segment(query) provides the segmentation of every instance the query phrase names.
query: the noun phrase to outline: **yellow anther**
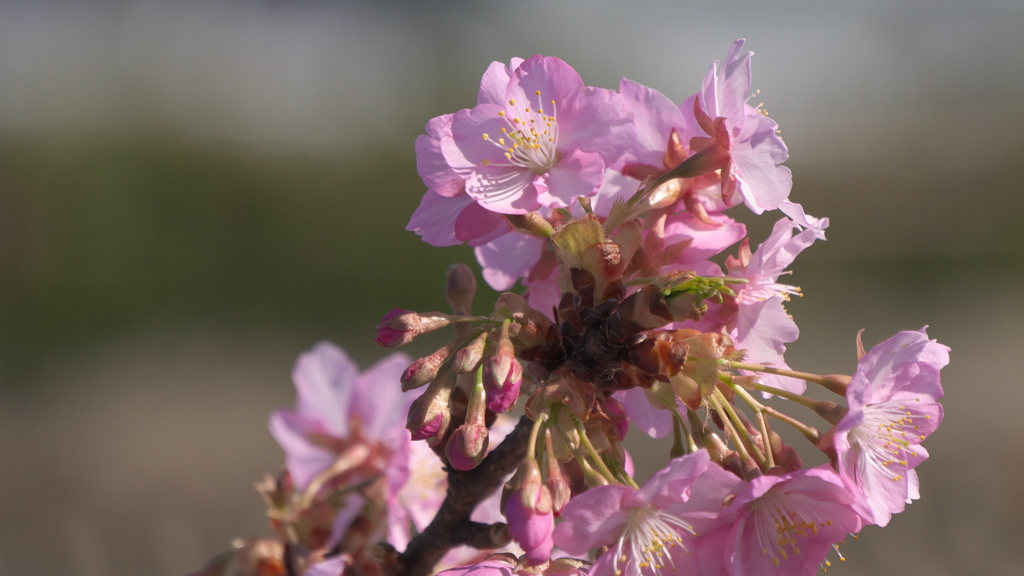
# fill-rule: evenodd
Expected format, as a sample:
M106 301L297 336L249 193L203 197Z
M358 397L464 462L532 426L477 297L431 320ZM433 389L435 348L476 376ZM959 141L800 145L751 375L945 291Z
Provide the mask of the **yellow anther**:
M541 91L540 90L536 90L535 93L535 95L541 95Z
M485 159L482 161L482 165L487 166L491 165L490 164L490 160L489 159Z
M499 117L504 117L506 114L504 110L498 112Z
M509 104L513 106L516 105L516 101L514 99L510 99L509 102Z

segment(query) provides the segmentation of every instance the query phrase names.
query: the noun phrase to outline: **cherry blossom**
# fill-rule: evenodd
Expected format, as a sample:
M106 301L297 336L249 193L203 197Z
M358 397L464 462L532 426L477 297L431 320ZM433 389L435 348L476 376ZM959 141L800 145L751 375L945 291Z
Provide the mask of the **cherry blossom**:
M732 524L720 529L728 532L725 551L726 566L729 576L814 575L830 551L849 534L859 532L863 522L852 506L854 498L837 474L825 466L775 476L765 475L754 479L739 492L726 513L737 514Z
M777 133L778 125L766 115L762 109L747 104L751 93L751 52L742 52L746 39L734 41L723 63L716 61L707 72L694 109L697 123L707 136L691 140L690 145L694 152L714 149L726 161L722 171L722 195L727 204L736 204L731 199L737 191L749 209L757 214L778 208L788 197L792 187L792 174L788 168L779 165L788 158L788 149Z
M588 550L605 546L610 548L593 565L591 572L594 576L614 575L633 576L661 574L685 574L689 572L694 537L721 520L720 514L727 496L740 484L740 480L711 462L706 451L700 451L674 460L638 490L615 484L594 488L574 498L563 510L562 521L555 529L554 538L556 544L570 554L584 554Z
M568 207L575 198L593 196L601 186L605 168L618 159L636 138L632 118L617 92L585 86L577 73L561 59L537 55L521 63L511 74L501 104L486 102L454 114L450 135L442 138L441 149L445 159L454 171L465 178L467 194L489 210L506 214L522 214L546 206L552 208ZM496 87L489 84L480 91L493 94Z
M857 489L857 510L878 526L886 526L893 513L901 512L910 501L919 497L918 477L915 468L929 456L921 444L941 423L943 412L938 400L943 394L939 372L949 361L948 348L928 338L926 331L903 331L876 346L861 359L847 390L849 411L836 427L834 439L840 474Z

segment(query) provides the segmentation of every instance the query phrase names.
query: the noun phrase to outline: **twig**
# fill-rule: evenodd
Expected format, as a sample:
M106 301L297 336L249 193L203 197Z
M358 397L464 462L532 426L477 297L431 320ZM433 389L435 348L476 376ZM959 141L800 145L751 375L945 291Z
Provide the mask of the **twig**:
M456 546L465 544L478 548L495 548L508 544L508 531L504 524L487 525L470 521L470 515L479 503L502 486L506 478L524 459L532 422L528 417L523 416L515 428L498 447L485 457L479 466L472 470L462 472L449 469L448 474L449 487L445 500L432 522L424 531L412 539L404 552L382 566L387 576L427 576L432 573L433 567L448 550Z

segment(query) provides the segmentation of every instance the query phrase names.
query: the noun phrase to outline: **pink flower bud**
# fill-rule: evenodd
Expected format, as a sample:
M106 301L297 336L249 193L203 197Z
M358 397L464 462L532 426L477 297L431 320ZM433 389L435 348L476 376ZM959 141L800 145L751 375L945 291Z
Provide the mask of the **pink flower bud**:
M395 348L410 342L420 335L434 331L448 325L450 321L450 317L444 314L436 312L428 313L420 313L396 308L384 316L377 327L378 336L375 340L379 345L390 348Z
M486 426L481 423L473 422L467 422L454 431L449 439L445 448L445 453L450 464L457 470L465 471L476 468L486 455L489 439L489 432Z
M514 357L510 359L507 365L507 369L498 361L494 361L495 357L491 357L485 367L484 376L487 398L487 408L496 413L501 413L505 412L514 406L519 396L522 380L522 364ZM500 380L496 377L496 371L505 369L504 378Z
M443 363L450 356L453 346L449 344L430 355L419 359L413 362L402 374L400 378L403 392L418 388L428 383L436 378Z
M489 334L485 331L478 336L471 342L456 353L453 365L453 370L457 373L466 374L474 371L479 365L483 357Z
M447 431L451 421L451 412L449 404L450 396L456 380L454 373L448 372L444 378L434 380L423 395L416 399L411 405L407 419L407 428L410 432L413 440L426 440L430 446L435 446L442 440Z

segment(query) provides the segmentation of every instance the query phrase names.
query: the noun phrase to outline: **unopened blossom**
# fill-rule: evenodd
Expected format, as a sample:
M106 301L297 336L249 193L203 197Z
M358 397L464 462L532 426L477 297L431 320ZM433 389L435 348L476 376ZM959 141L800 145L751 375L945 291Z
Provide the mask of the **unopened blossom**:
M442 328L450 324L451 320L447 315L438 312L422 313L396 308L386 314L378 324L376 343L384 347L395 348L409 343L419 336Z
M674 460L638 490L615 484L593 488L571 500L562 513L562 521L555 529L554 542L569 554L582 555L594 548L608 547L608 551L599 557L590 571L595 576L652 576L658 574L692 574L691 556L694 538L720 521L726 498L742 483L739 479L711 462L707 452L702 450Z
M585 86L577 73L561 59L537 55L522 62L510 75L501 104L483 103L455 114L451 126L451 137L442 138L441 148L445 158L454 171L466 179L465 192L487 210L505 214L523 214L545 206L551 208L569 207L576 198L593 196L601 186L606 168L623 154L635 137L632 119L618 94L608 90ZM493 94L495 86L489 86L487 91Z
M857 496L856 509L878 526L886 526L893 513L901 512L910 501L919 497L918 475L914 469L929 456L921 444L939 425L944 415L938 400L943 394L939 372L949 361L948 348L931 339L922 330L901 332L876 346L861 359L847 389L849 411L836 427L833 441L837 455L840 474L848 481Z
M739 492L725 513L737 515L732 524L719 529L726 531L725 563L729 576L811 576L817 573L830 551L850 534L858 532L862 525L862 518L853 508L854 498L837 474L826 466L778 475L765 475L754 479Z
M737 192L746 205L756 214L775 209L788 199L792 186L792 174L788 167L779 165L788 158L788 149L777 133L778 125L759 108L747 104L751 94L751 51L743 52L744 38L733 43L724 61L714 63L707 73L694 110L697 123L707 136L690 141L690 147L696 151L704 150L721 156L726 164L722 169L722 195L727 204L737 204L732 199Z

